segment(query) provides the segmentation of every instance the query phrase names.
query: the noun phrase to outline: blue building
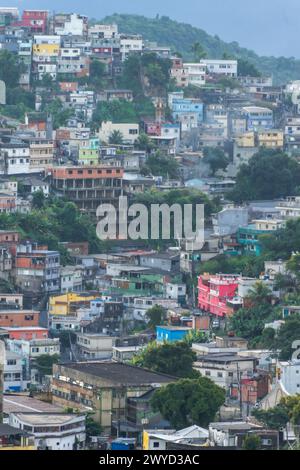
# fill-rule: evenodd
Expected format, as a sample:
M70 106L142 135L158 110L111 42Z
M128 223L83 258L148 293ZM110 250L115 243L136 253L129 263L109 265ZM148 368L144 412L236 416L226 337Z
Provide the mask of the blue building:
M197 114L198 118L198 124L203 122L204 116L204 106L202 102L198 100L194 99L173 99L172 104L172 115L174 120L176 121L180 120L180 117L191 113Z
M260 256L262 252L262 245L260 240L260 236L271 233L275 233L279 230L285 227L285 221L274 219L268 219L266 220L258 220L251 224L246 227L240 227L237 232L237 241L241 248L244 254L250 254Z
M247 122L247 130L250 131L266 130L271 129L274 127L273 111L268 108L262 107L251 106L243 108L243 114L245 115Z
M182 341L186 336L192 329L187 327L164 326L157 326L156 329L157 338L157 342L161 343L166 342L171 342Z

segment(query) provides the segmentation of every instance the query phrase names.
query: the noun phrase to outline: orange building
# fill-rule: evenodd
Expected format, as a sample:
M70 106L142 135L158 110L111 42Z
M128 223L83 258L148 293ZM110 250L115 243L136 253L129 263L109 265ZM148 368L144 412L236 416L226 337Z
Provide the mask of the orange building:
M39 325L39 312L35 311L27 310L0 310L0 327L35 327Z
M72 201L83 211L95 214L99 205L105 203L117 205L119 197L122 196L122 182L124 171L122 168L108 167L110 166L94 165L96 166L72 167L56 167L51 169L52 177L52 184L57 193L59 193Z
M48 337L48 330L44 328L38 327L6 327L2 329L7 332L9 335L9 339L18 340L28 340L28 341L36 339L47 339Z

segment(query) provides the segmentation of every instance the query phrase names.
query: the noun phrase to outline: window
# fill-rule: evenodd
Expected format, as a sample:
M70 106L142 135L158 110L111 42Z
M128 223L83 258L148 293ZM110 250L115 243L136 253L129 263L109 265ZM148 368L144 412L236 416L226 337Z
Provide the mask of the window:
M159 442L155 441L154 443L153 441L153 448L159 448Z

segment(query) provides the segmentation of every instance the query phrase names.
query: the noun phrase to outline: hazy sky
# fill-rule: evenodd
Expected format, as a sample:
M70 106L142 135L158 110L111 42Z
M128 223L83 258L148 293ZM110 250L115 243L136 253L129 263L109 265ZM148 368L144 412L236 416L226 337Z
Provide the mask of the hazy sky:
M34 8L61 11L77 11L95 17L100 18L113 13L135 13L153 17L157 14L166 15L174 19L190 23L203 29L212 34L217 34L222 39L229 41L237 41L243 46L251 48L261 54L293 56L300 58L299 24L300 12L300 0L183 0L111 0L107 1L97 0L46 0L0 0L0 6L17 6L21 8Z

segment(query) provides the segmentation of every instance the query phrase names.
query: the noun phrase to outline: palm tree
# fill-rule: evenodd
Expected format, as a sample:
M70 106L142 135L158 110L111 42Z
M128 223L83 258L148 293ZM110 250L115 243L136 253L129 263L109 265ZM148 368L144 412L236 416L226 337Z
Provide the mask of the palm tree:
M115 145L122 145L123 143L123 135L120 131L116 130L114 130L111 134L109 138L109 143Z
M272 296L272 291L262 282L258 281L253 288L248 294L247 297L254 305L259 305L269 303L270 300Z
M195 61L197 62L207 57L207 53L199 42L195 42L197 43L194 43L191 49L191 52L193 52Z

